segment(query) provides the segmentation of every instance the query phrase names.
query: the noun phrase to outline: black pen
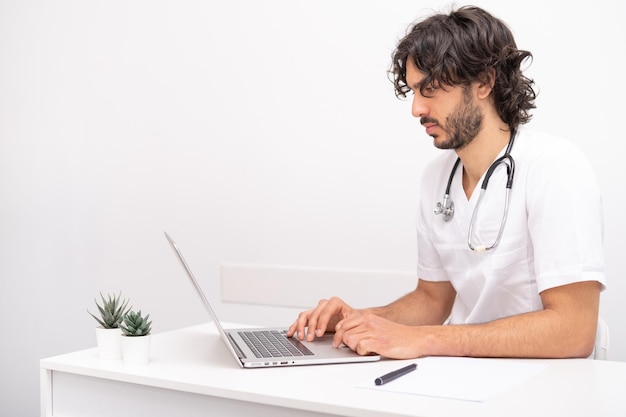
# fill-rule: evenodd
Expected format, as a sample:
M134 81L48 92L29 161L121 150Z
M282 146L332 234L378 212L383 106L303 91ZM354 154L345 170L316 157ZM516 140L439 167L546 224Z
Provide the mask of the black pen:
M391 372L375 379L375 385L382 385L386 383L394 380L404 375L413 371L417 368L417 364L414 363L399 369Z

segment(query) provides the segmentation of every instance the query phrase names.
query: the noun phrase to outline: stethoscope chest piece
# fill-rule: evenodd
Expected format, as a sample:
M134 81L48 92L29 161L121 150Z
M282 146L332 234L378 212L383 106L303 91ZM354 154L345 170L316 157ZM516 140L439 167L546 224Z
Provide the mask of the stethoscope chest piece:
M446 193L443 198L443 202L438 202L434 211L435 215L441 214L444 221L450 221L454 214L454 203L450 198L449 194Z
M454 215L454 203L450 197L450 191L453 178L458 167L460 162L460 158L457 158L450 174L445 191L442 202L437 202L434 212L435 215L442 215L443 220L447 222L451 220Z

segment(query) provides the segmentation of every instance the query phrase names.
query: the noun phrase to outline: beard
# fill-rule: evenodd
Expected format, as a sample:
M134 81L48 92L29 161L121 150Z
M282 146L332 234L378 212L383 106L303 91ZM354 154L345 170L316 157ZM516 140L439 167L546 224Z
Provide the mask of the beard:
M482 127L484 116L480 108L474 104L470 91L466 90L463 96L463 101L445 118L445 125L440 125L438 120L425 117L421 119L421 123L437 123L446 134L447 140L439 142L436 140L439 135L433 135L435 148L444 149L451 149L458 150L468 145L478 134Z

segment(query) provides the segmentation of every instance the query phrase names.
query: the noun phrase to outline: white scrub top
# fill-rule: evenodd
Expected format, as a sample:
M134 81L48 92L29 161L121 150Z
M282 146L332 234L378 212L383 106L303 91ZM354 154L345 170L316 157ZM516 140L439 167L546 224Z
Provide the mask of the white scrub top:
M601 197L595 176L586 158L579 149L562 139L520 128L511 152L515 162L515 174L510 196L509 213L499 245L494 250L478 253L470 250L467 243L470 220L481 190L482 178L468 201L462 186L462 162L458 168L452 181L450 196L455 205L455 214L449 222L444 221L442 215L434 215L434 208L443 198L449 176L457 156L454 151L446 151L428 165L423 174L417 224L418 240L418 276L425 281L450 281L458 294L449 323L481 323L508 316L543 309L539 293L550 288L581 281L598 281L605 287L603 251L603 211ZM473 245L491 246L497 236L504 210L506 175L506 167L502 165L493 174L484 195L474 227Z

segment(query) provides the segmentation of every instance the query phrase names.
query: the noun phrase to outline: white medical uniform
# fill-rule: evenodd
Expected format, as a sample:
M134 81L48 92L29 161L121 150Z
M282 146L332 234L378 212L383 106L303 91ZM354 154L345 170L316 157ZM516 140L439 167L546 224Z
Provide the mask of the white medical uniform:
M562 139L520 128L511 152L515 162L515 175L510 197L509 213L499 245L494 250L478 253L470 250L467 243L470 220L481 190L482 178L468 201L462 186L462 162L458 168L452 181L450 196L455 205L455 214L449 222L433 212L437 202L442 200L449 176L457 156L454 151L447 151L431 162L423 172L419 213L417 222L418 242L418 276L425 281L450 281L458 294L449 323L481 323L508 316L543 309L539 294L546 289L582 281L597 281L605 285L603 250L603 211L600 192L593 172L586 158L579 149ZM473 245L490 246L497 236L504 210L506 174L505 166L501 165L490 178L474 227Z

